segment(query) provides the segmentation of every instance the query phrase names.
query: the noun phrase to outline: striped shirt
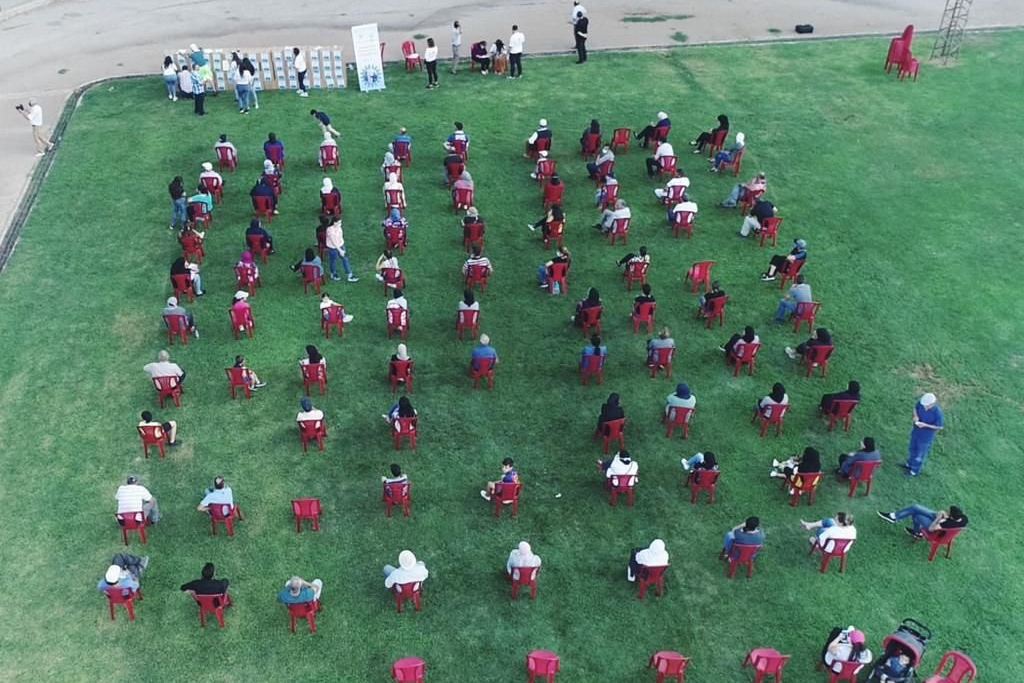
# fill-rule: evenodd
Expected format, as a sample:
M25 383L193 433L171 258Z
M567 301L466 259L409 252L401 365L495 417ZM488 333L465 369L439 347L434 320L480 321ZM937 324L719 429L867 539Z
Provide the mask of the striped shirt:
M204 82L197 69L190 72L192 85L192 92L194 95L199 94L205 94L205 89Z
M118 506L117 513L138 512L143 510L143 503L150 501L153 497L151 493L143 486L135 484L127 484L119 487L115 495Z

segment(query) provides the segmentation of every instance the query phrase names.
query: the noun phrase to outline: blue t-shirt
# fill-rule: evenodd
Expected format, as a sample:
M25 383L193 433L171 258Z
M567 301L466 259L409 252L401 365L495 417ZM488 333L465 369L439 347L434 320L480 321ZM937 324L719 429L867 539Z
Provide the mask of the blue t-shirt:
M288 604L293 604L311 602L316 599L314 590L308 587L303 587L297 595L292 594L289 588L285 586L278 594L278 600L283 603Z
M763 544L764 537L764 533L761 529L751 532L741 529L734 532L734 543L748 545L759 545Z
M471 358L475 361L480 359L493 358L497 358L496 350L491 345L478 345L472 350Z
M510 469L509 471L504 473L501 480L502 483L516 483L517 473L515 469Z
M919 401L914 408L920 422L938 427L944 427L944 419L941 409L937 404L933 404L931 408L926 410ZM934 437L937 431L932 429L919 427L914 425L912 429L911 440L920 443L930 442Z
M318 111L314 116L324 125L330 125L331 121L329 117L326 113L322 111Z

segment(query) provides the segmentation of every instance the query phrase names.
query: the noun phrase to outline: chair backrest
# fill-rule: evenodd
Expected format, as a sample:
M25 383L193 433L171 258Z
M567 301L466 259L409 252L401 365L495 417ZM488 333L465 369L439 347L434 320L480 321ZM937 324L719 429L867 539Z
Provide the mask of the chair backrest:
M782 420L790 405L788 404L770 404L763 407L760 414L766 419L772 422L777 422Z
M219 504L211 504L208 508L209 515L215 520L224 520L236 516L237 506L230 504Z
M316 601L310 601L308 602L286 603L286 606L290 615L297 618L304 618L308 615L314 613L316 610Z
M404 197L404 191L401 189L386 189L386 200L389 206L405 206Z
M735 543L730 547L729 560L742 564L749 563L761 548L761 544L745 544Z
M553 279L560 279L564 278L568 270L569 264L565 262L558 263L553 263L550 267L550 277Z
M255 267L251 265L239 265L234 268L237 283L242 286L247 286L255 280Z
M191 276L187 274L176 274L170 276L175 292L186 292L192 290L192 283Z
M976 667L971 659L964 653L957 651L948 651L943 654L939 664L935 671L935 676L941 676L943 682L956 683L970 683L976 676ZM941 674L948 662L952 662L952 665L947 673Z
M320 194L321 199L322 211L326 213L332 213L337 211L340 207L341 203L340 196L334 193Z
M169 332L173 335L182 332L187 332L188 328L187 323L187 318L185 314L164 314L163 317L168 327Z
M407 482L400 482L386 483L383 485L385 497L389 498L393 501L405 501L409 496L411 484Z
M299 366L303 379L308 381L317 382L323 379L326 379L326 367L325 363L321 361L320 363L312 363L302 364ZM329 311L331 309L325 309ZM339 306L338 308L343 308Z
M904 41L906 49L910 50L915 28L913 24L906 26L902 33L902 40Z
M611 174L614 168L615 160L607 160L598 165L598 175L603 178Z
M190 202L189 205L193 210L194 214L197 219L201 219L205 218L210 215L205 202L196 201L194 202Z
M396 417L394 423L395 432L401 435L408 435L416 433L416 430L418 419L417 417Z
M272 200L269 196L257 195L251 197L253 205L256 210L261 212L265 211L267 212L272 211Z
M627 276L631 278L640 278L645 277L649 266L649 262L639 261L631 261L627 263L626 272Z
M393 152L396 159L403 159L408 158L410 151L410 143L406 141L393 141L394 152Z
M157 424L152 425L138 425L137 430L142 440L148 443L156 443L164 438L164 432L161 425Z
M473 189L469 188L456 188L454 192L454 196L453 198L456 204L463 206L472 206L474 196Z
M422 680L425 673L425 662L421 659L414 657L405 657L394 662L392 666L392 677L400 683L409 683Z
M477 221L469 223L463 223L463 232L464 240L467 240L471 242L478 242L483 236L485 232L485 224L482 222Z
M604 186L605 194L605 203L613 203L618 197L619 188L619 184L615 183L616 184L606 185Z
M848 550L849 546L853 543L853 539L830 539L823 544L819 543L819 547L825 552L832 555L845 555ZM831 549L826 548L831 545Z
M553 652L542 650L536 650L527 654L527 667L529 672L534 674L545 675L553 674L559 671L559 657Z
M212 194L221 188L222 183L220 179L211 176L208 176L200 178L200 184L208 191Z
M510 502L518 499L521 489L522 483L499 483L495 488L494 497L503 502Z
M393 588L395 593L401 595L402 597L411 599L414 595L422 591L422 582L419 581L413 582L398 584L394 584Z
M386 309L387 322L390 327L402 327L406 326L408 318L408 313L407 309L396 307Z
M540 159L537 163L537 169L536 171L538 175L546 176L550 176L555 173L557 162L553 159Z
M457 312L458 324L460 326L472 327L476 325L478 320L479 314L479 310L472 310L464 309Z
M584 356L582 360L582 369L587 372L596 372L603 367L605 360L605 356L595 354L593 355Z
M743 362L750 362L757 354L761 345L759 342L753 342L751 343L745 343L741 346L739 352L735 355Z
M655 582L662 578L669 565L653 566L642 565L638 576L647 582Z
M406 379L412 374L414 360L391 360L389 366L391 374L396 377Z
M222 609L228 602L227 593L211 595L194 594L193 598L203 612L215 612Z
M781 273L790 278L794 278L802 268L806 260L805 258L791 261L787 260L780 269Z
M817 487L821 478L821 472L804 473L796 472L790 477L791 486L800 491L809 491Z
M613 136L612 143L617 145L620 144L628 144L630 137L632 131L628 128L616 128L613 132Z
M690 478L693 485L699 488L710 488L714 487L721 473L719 470L697 469L691 471Z
M453 182L459 178L465 169L464 163L460 160L454 160L446 163L445 166L449 182Z
M871 479L873 476L875 469L881 465L881 461L862 461L854 464L850 469L850 479L864 480Z
M804 357L806 362L811 363L821 363L827 360L834 350L834 346L830 345L814 345L807 347Z
M820 302L809 301L807 302L798 302L794 311L794 316L804 319L809 319L814 317L820 307Z
M844 418L852 412L859 402L859 401L851 399L837 399L832 401L830 412L829 414L839 419Z
M320 148L320 152L321 160L325 163L331 163L338 160L338 149L336 145L322 145ZM328 196L335 196L333 195L325 195Z
M772 653L762 652L755 654L754 659L754 664L755 668L769 672L779 672L789 659L791 655L782 655L773 651Z
M678 676L685 669L690 660L677 652L662 651L655 654L652 658L657 667L657 671L660 675L671 676Z
M236 161L236 156L231 148L222 146L220 147L215 147L216 153L219 161L225 165L233 166Z
M403 280L403 274L401 268L393 267L386 267L381 269L380 273L385 283L395 284Z
M584 134L582 141L582 148L585 153L593 153L598 150L601 142L601 134L599 133L588 132Z
M711 269L715 262L710 260L708 261L699 261L692 264L689 272L691 275L691 279L699 281L708 277Z
M767 232L769 236L777 233L779 224L784 220L780 217L769 217L762 220L760 224L762 231Z
M673 358L675 349L671 347L660 348L654 349L654 357L653 359L655 366L660 367L669 364Z
M415 43L411 40L406 40L401 45L401 49L404 57L407 57L411 55L416 53Z
M402 180L402 170L403 166L400 164L396 164L392 165L384 166L384 177L389 178L392 173L396 174L399 182L403 181Z
M323 433L323 426L321 420L303 420L298 422L298 426L302 437L307 439L317 437Z
M682 201L686 188L682 185L671 185L667 187L667 192L665 197L665 201L670 203L675 202L677 203ZM692 212L675 212L678 213L684 213L689 214L692 220Z
M322 512L321 502L319 498L303 498L291 500L293 515L305 518L319 516Z
M607 478L611 485L617 490L624 491L635 486L638 475L634 474L628 474L618 475L614 474Z
M706 309L705 311L707 316L712 317L719 315L723 310L728 300L729 296L720 296L707 300Z
M324 319L325 323L332 324L343 324L344 311L344 307L338 304L334 304L323 310ZM303 376L306 377L306 372L304 369ZM305 368L309 366L301 366ZM318 367L320 364L316 364Z
M711 136L710 145L713 147L719 147L723 146L726 137L728 133L727 129L722 130L718 130L713 132Z
M136 591L131 589L113 586L104 589L104 592L111 603L116 604L123 604L130 603L135 597Z
M620 419L607 421L604 424L607 436L610 438L617 438L622 433L626 419L621 417Z
M262 235L255 234L253 235L247 235L246 238L247 243L251 250L258 253L262 253L269 248L266 238Z
M518 573L518 578L514 578L514 580L525 583L536 581L536 576L540 568L539 566L533 566L531 567L513 567L514 573Z
M565 186L563 182L555 186L549 183L544 186L544 193L543 198L545 203L552 202L560 202L562 198Z
M116 513L115 517L119 525L128 530L143 528L147 525L147 519L141 510L140 511Z
M603 306L597 306L581 309L580 316L584 325L594 325L599 321L603 310Z
M177 377L173 376L158 376L152 378L154 385L159 392L169 392L178 390L179 382Z
M654 128L653 140L658 142L662 142L666 140L671 129L671 126L658 126Z
M233 307L229 309L229 313L231 320L233 326L249 326L252 322L251 312L249 308L237 308Z
M679 425L686 423L690 418L691 414L695 412L695 408L691 408L679 406L668 406L669 414L672 414L672 424Z
M322 277L322 267L314 264L305 264L301 266L302 279L304 283L314 283Z
M476 280L482 280L487 278L490 272L489 266L481 264L472 264L467 267L467 277Z
M452 142L452 148L454 153L458 154L464 158L466 154L467 148L467 144L465 140L456 138Z
M403 244L406 236L406 231L404 227L399 225L390 225L384 228L385 237L389 247Z
M645 320L653 316L656 309L656 302L646 302L637 305L634 313L634 317Z
M247 385L245 374L245 369L240 367L229 367L224 370L229 378L229 383L233 386L243 386Z
M538 136L535 143L535 149L538 151L545 151L550 150L551 142L551 136L549 135L547 136Z
M676 172L677 156L667 155L660 158L660 163L662 172L674 174Z
M471 370L476 374L487 374L493 371L497 359L493 357L484 357L482 358L476 358L471 360Z

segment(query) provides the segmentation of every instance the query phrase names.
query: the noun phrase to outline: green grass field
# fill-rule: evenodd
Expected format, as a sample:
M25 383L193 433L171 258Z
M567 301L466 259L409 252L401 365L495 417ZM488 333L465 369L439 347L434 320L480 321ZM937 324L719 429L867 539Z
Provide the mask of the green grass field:
M918 617L937 633L922 666L929 672L945 649L964 649L981 666L984 681L1020 677L1021 546L1016 540L1024 359L1017 179L1024 176L1014 64L1024 59L1024 33L971 35L958 64L946 69L925 64L916 85L882 74L886 39L594 55L583 69L564 58L527 58L522 81L443 72L439 91L424 91L425 77L391 65L384 93L266 94L250 117L238 116L228 94L208 101L209 117L195 118L188 102L169 103L157 78L102 84L88 92L71 122L20 243L0 282L0 488L6 516L0 547L8 588L0 637L0 679L7 681L138 679L161 681L386 680L391 661L407 654L425 658L430 681L522 681L527 650L547 647L562 655L561 681L649 681L649 653L671 648L693 657L687 681L746 681L738 666L748 648L767 645L793 655L785 680L816 683L815 657L830 626L857 624L874 650L903 617ZM693 240L672 238L635 147L616 164L624 198L634 207L629 247L649 246L659 323L671 326L678 347L672 380L647 378L643 334L634 335L625 315L631 299L611 262L623 254L589 229L596 215L576 140L592 116L605 128L642 125L662 108L674 119L672 138L701 208ZM181 253L168 225L167 184L175 174L194 180L220 132L229 133L242 155L207 238L203 275L208 295L193 305L203 338L171 351L190 376L182 407L155 411L179 422L182 444L163 461L143 458L133 426L141 409L157 409L143 366L167 343L159 313L169 292L168 264ZM838 345L826 378L804 378L782 349L805 336L769 322L780 289L757 280L773 250L736 238L739 213L715 208L734 181L708 173L685 143L723 111L748 138L743 178L763 168L784 221L779 251L797 235L809 241L808 278ZM405 257L420 434L417 452L395 453L381 415L390 406L383 294L371 271L381 249L379 157L400 124L414 135L414 163L406 174L411 241ZM482 300L482 325L501 355L495 389L473 391L465 373L472 344L454 337L453 316L461 291L462 238L440 179L441 142L459 118L473 137L470 162L495 273ZM360 282L326 287L356 318L343 339L322 339L315 303L287 268L313 240L320 180L311 107L327 109L341 132L342 168L331 176L344 193L346 240ZM271 229L278 245L254 300L256 339L233 341L226 312L266 133L273 130L288 146L285 192ZM137 473L159 499L165 518L134 551L152 557L134 624L121 611L112 623L95 584L120 544L112 494L127 473ZM539 196L521 142L543 115L553 127L574 259L569 297L538 292L533 271L549 255L524 224L539 217ZM829 461L864 435L876 436L886 460L870 498L847 499L845 485L824 481L813 508L792 509L767 473L771 459L814 444ZM589 437L600 405L610 391L620 392L628 417L627 446L641 466L636 506L610 508L593 464L601 449ZM915 500L936 508L959 502L973 521L948 560L926 561L927 549L873 515ZM318 344L330 363L329 393L313 399L328 415L327 450L302 454L293 425L302 388L296 363L308 343ZM591 284L602 291L609 358L603 386L580 387L575 365L582 336L568 321L575 299ZM856 513L860 534L844 574L819 575L797 522L841 509ZM948 418L922 476L912 481L901 474L913 401L924 390L936 392ZM761 516L768 537L752 580L727 580L717 556L722 532L752 513ZM710 258L730 298L726 328L708 332L693 318L694 297L680 282L690 262ZM673 558L664 597L637 601L623 574L628 550L663 537ZM178 590L208 560L232 583L226 629L198 628L195 604ZM317 634L291 633L274 593L291 573L326 581ZM407 547L430 567L422 612L397 614L379 573ZM216 535L194 507L216 473L226 475L246 516L232 539ZM710 448L724 466L715 506L689 506L678 458ZM511 602L501 571L508 551L522 538L544 559L537 599ZM477 492L510 454L525 483L519 517L495 519ZM827 432L815 414L818 396L859 379L865 395L849 433ZM688 442L665 439L659 420L664 398L678 381L687 381L700 401ZM756 325L764 341L754 377L733 378L715 347L744 324ZM777 381L785 382L793 404L781 438L759 438L747 411ZM393 460L403 464L414 483L412 517L384 519L378 479ZM249 401L230 401L223 370L238 352L270 383ZM327 508L320 533L294 533L288 500L319 495Z

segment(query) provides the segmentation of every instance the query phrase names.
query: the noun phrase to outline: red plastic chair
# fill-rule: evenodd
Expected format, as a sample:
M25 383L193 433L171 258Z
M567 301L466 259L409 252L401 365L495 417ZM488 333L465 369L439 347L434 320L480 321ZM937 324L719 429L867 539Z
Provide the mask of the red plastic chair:
M394 505L401 505L405 517L409 517L409 506L411 499L411 484L408 482L397 482L383 484L382 500L385 504L385 510L387 518L391 516L391 507Z
M666 677L671 677L676 679L677 683L683 683L686 668L690 660L677 652L671 651L658 651L653 653L648 664L648 668L655 668L657 674L656 683L662 683Z
M752 209L757 200L764 194L765 190L761 189L752 191L745 188L741 188L740 204L741 206L741 215L746 215L749 210Z
M648 333L651 333L653 329L656 307L656 302L648 302L640 304L634 308L634 312L631 316L634 334L638 333L640 325L646 323Z
M609 505L613 507L617 504L618 495L625 495L627 499L627 504L632 507L634 504L634 491L637 479L637 475L614 475L610 478L606 478L605 485L610 494ZM614 484L613 479L618 482Z
M520 495L522 483L499 483L495 488L492 498L494 505L494 517L500 517L503 506L508 505L511 507L511 515L516 518L518 509L518 502Z
M727 168L732 168L734 177L738 176L740 172L742 158L746 149L743 148L738 150L731 161L723 162L719 168L719 172L724 172Z
M321 170L325 170L329 167L333 167L337 171L339 167L339 155L337 146L333 145L325 145L320 147L319 162Z
M528 151L531 158L536 159L539 155L539 151L550 151L551 143L551 137L541 137L539 135L534 144L533 148Z
M285 162L283 146L273 146L265 148L265 157L269 160L277 167L283 169L285 166Z
M406 284L403 271L399 268L382 268L380 272L383 282L383 291L386 297L394 289L401 289L405 288Z
M886 73L890 73L893 66L899 66L902 62L907 49L907 43L900 37L898 38L893 38L890 42L885 62L884 69Z
M625 449L623 432L626 419L622 419L606 421L601 428L596 429L593 436L594 439L601 438L603 441L603 452L608 455L609 449L609 442L616 439L619 443L619 450Z
M414 365L414 361L410 359L405 361L399 360L391 360L389 363L389 379L393 394L397 392L397 387L400 383L404 384L405 392L409 394L413 393L413 382L414 376L413 371Z
M919 70L919 60L914 58L911 50L907 48L898 69L898 78L901 82L906 77L912 75L915 82L917 81Z
M777 272L780 280L780 290L785 289L785 283L790 280L795 281L797 276L805 263L806 259L790 261L787 260Z
M512 572L508 577L512 581L511 596L513 600L517 599L520 587L525 586L529 587L530 600L535 599L537 584L537 577L540 567L514 567Z
M695 213L686 211L673 212L672 222L671 226L675 237L679 238L681 231L685 231L687 235L688 239L692 238Z
M665 206L673 206L683 200L686 188L681 185L670 185L672 186L667 186L665 194L660 199L661 204Z
M970 683L975 679L977 672L976 667L971 659L964 653L957 651L947 651L943 655L934 673L926 679L923 683ZM947 664L951 664L948 671L942 673Z
M461 175L465 169L465 163L461 160L456 161L452 161L445 164L446 172L447 184L449 188L452 188L455 182L459 180Z
M872 462L862 462L854 464L850 470L850 484L848 497L854 497L859 484L863 482L866 483L865 496L870 494L874 471L881 465L881 461L874 461Z
M400 226L389 226L384 228L385 243L385 248L391 250L397 250L403 255L407 244L407 232L405 228Z
M581 140L581 158L588 159L595 156L601 148L601 134L589 132L584 134Z
M394 446L394 450L401 450L401 439L406 438L409 440L410 450L415 452L416 446L417 426L418 418L414 417L410 418L396 417L392 426Z
M451 144L453 153L454 153L460 156L464 162L468 161L468 148L466 140L454 139Z
M237 155L233 152L231 148L225 147L214 147L217 155L219 170L223 170L226 166L232 173L234 171L237 165Z
M746 365L748 368L748 376L752 376L757 354L760 347L760 343L757 342L753 343L745 343L740 349L739 353L730 353L727 358L727 362L732 362L735 364L734 371L734 377L737 377L742 366Z
M406 208L404 193L404 190L400 189L387 189L385 193L386 195L386 199L384 208L386 212L390 212L390 208L398 208L402 210Z
M270 252L270 246L261 235L248 235L246 239L249 249L253 254L261 257L264 264L267 264L267 257Z
M583 357L579 370L582 385L588 385L590 376L596 376L598 386L602 385L603 381L603 371L605 356L593 355Z
M341 337L344 337L344 322L345 310L343 306L336 304L320 311L320 316L321 328L325 333L325 337L329 340L331 327L335 327Z
M484 222L477 221L463 225L463 244L467 253L470 253L473 245L478 244L482 249L484 245L484 240L486 229Z
M324 451L323 440L327 435L326 425L320 420L305 420L298 422L299 435L300 441L303 448L303 453L307 452L307 445L309 441L315 440L320 451Z
M396 683L424 683L425 663L422 659L415 657L406 657L395 661L392 665L392 676Z
M828 414L829 419L828 430L831 432L838 420L843 422L844 431L848 431L851 419L852 412L859 402L855 400L837 399L832 402L831 408Z
M412 582L414 583L394 584L393 589L395 595L397 612L401 613L403 608L403 603L407 600L412 600L416 612L421 611L422 582Z
M813 331L814 321L817 313L821 305L819 302L809 301L811 302L798 302L792 314L792 318L794 321L794 333L799 332L800 327L803 322L807 323L809 333Z
M549 293L552 295L563 294L568 294L569 290L567 279L567 274L569 267L569 263L555 263L550 267L547 279ZM555 286L556 282L558 284L557 291Z
M236 389L240 388L243 394L246 399L251 399L251 394L250 385L243 368L237 367L232 367L224 369L229 381L229 392L233 401L236 397Z
M761 683L765 675L774 676L776 683L782 683L782 670L790 658L790 655L784 655L771 648L757 648L750 651L746 656L741 668L749 665L753 667L755 674L754 683Z
M396 174L398 182L403 182L403 172L402 174L403 167L401 163L396 163L396 164L384 166L384 171L383 176L388 179L392 173Z
M535 650L530 652L526 656L526 665L528 676L528 683L534 683L535 677L540 677L546 679L548 683L554 683L555 674L559 671L560 667L559 658L554 652L547 650Z
M216 536L218 523L224 524L228 537L233 536L234 530L234 519L236 518L241 522L244 518L240 509L237 505L230 505L228 512L224 512L222 504L214 504L209 506L209 513L211 524L211 534Z
M479 285L481 292L485 292L490 271L489 266L476 264L468 266L465 278L465 288L471 290L474 286Z
M180 407L180 398L182 390L177 377L171 376L161 376L151 378L158 395L160 407L163 408L165 399L169 398L174 402L175 406Z
M616 128L613 132L613 136L609 147L614 151L618 151L620 147L624 153L628 153L631 136L631 130L628 128Z
M687 439L691 416L695 412L695 408L677 407L670 407L668 414L664 415L662 421L667 423L665 438L670 438L677 427L681 428L682 434L682 439ZM671 419L668 418L671 414Z
M201 627L205 628L206 618L206 614L213 614L220 628L225 628L224 617L224 609L232 604L229 594L225 593L216 595L202 595L196 594L193 597L199 608L199 618Z
M401 46L402 53L405 60L405 64L407 71L413 71L418 65L422 71L423 65L422 57L417 53L414 41L404 41Z
M709 291L711 280L711 271L716 261L711 260L703 261L694 262L686 272L684 278L684 284L688 281L692 281L692 292L696 292L699 284L703 283L705 292Z
M175 336L179 337L183 345L187 346L189 329L186 315L182 314L166 314L163 316L168 334L168 344L173 346Z
M493 388L494 378L494 370L496 362L496 358L479 358L481 359L471 360L469 371L469 375L473 380L473 388L476 389L481 378L486 378L488 388Z
M134 610L134 600L137 598L141 601L143 597L141 589L129 591L127 595L123 594L125 589L114 586L103 590L107 597L111 621L115 620L115 605L120 604L124 605L130 621L134 621L135 617Z
M207 210L206 205L202 202L190 202L189 207L193 209L194 223L202 225L204 229L208 229L212 223L213 218L211 213Z
M620 186L617 184L610 184L612 185L604 184L605 194L598 208L598 210L603 212L609 206L613 206L617 200Z
M579 316L579 321L583 331L583 339L589 339L589 331L592 327L596 328L596 332L600 334L602 330L601 323L601 315L603 310L603 306L598 306L581 309Z
M807 555L809 556L816 552L820 553L822 557L819 569L820 573L825 573L832 558L838 558L839 562L839 573L844 573L848 548L853 543L853 539L834 539L830 541L833 545L832 550L828 551L824 548L816 538Z
M259 278L255 277L255 267L247 265L238 265L234 269L237 287L240 290L244 289L248 291L250 296L254 296L256 292L256 287L259 283Z
M145 527L151 524L142 511L115 514L115 518L120 528L124 544L129 546L128 537L128 531L135 531L139 533L140 543L147 544L147 539Z
M546 210L551 204L561 204L565 187L564 183L560 183L557 185L552 185L550 182L544 185L542 199L542 208Z
M618 218L613 220L612 226L609 235L609 244L614 245L620 238L623 245L627 244L628 231L630 226L631 218Z
M542 186L549 181L552 176L556 174L557 163L555 159L545 158L537 161L535 173L538 186Z
M555 241L558 247L562 247L563 245L565 220L560 221L552 221L548 226L548 230L547 234L542 234L543 243L546 248L550 246L551 241Z
M721 296L708 300L709 308L698 308L697 317L704 317L706 321L705 324L706 329L711 329L714 320L718 319L720 323L720 327L724 326L725 318L724 310L729 297L727 296Z
M232 331L236 340L239 338L239 333L242 332L246 333L250 339L254 338L254 321L251 314L251 310L247 308L241 309L230 308L229 315L231 321Z
M411 166L411 146L409 142L403 141L395 141L393 143L395 159L406 167Z
M327 372L325 363L322 362L318 363L309 363L299 365L304 387L304 393L310 396L310 387L315 384L319 386L320 391L320 395L324 395L326 389L327 377Z
M469 330L471 334L471 338L474 339L478 336L479 318L479 310L458 310L455 327L458 334L458 338L462 341L464 331Z
M268 224L272 223L274 207L271 198L266 196L252 196L251 201L253 208L253 213L256 218L265 218Z
M627 291L631 291L633 281L639 281L641 285L646 283L646 274L650 263L639 261L631 261L626 264L626 268L623 274L623 278L627 281Z
M806 367L805 377L809 377L813 369L818 366L821 370L821 377L825 376L829 359L834 349L831 345L817 345L807 347L803 357L803 363Z
M300 603L290 603L286 604L289 615L289 624L290 630L294 635L296 620L298 619L305 618L309 625L310 633L316 633L315 618L315 613L321 609L320 602L317 600Z
M946 546L945 558L949 559L951 555L951 547L956 536L966 527L958 527L960 528L942 529L934 531L922 530L923 537L930 545L930 549L928 558L929 562L933 561L939 547ZM914 543L919 539L915 538Z
M753 573L755 556L761 550L761 545L733 543L727 556L724 550L719 556L727 561L727 565L726 576L731 580L734 576L738 567L742 565L747 567L747 578L750 579Z
M636 577L638 585L637 599L643 599L649 586L654 585L658 597L662 596L664 588L664 575L669 565L663 566L641 566L639 572Z
M291 501L291 505L297 533L301 533L302 527L302 520L307 519L311 521L312 531L319 531L319 520L322 513L322 506L319 498L300 498Z
M857 673L864 665L858 661L847 661L835 660L832 665L828 668L829 676L828 683L856 683ZM819 662L816 669L820 671L826 668L823 662ZM838 672L833 670L833 667L837 665L841 668Z
M321 203L321 213L330 216L335 217L340 215L342 210L342 204L340 196L334 193L324 194L320 193ZM337 162L336 157L335 159L335 165Z
M712 132L708 146L709 152L709 158L713 158L716 153L724 148L724 144L729 130L718 130Z
M701 491L707 491L709 496L708 504L714 504L715 492L715 487L720 474L719 470L700 470L699 472L695 471L691 471L687 478L687 483L691 490L690 499L690 504L695 504Z
M655 147L660 143L666 141L671 130L671 126L660 126L654 128L653 135L651 136L651 140Z
M386 314L387 334L389 339L393 338L391 333L396 332L400 333L402 339L405 340L409 327L409 312L405 309L395 307L386 309Z
M160 454L161 459L165 459L165 450L164 443L169 440L169 435L164 431L160 425L138 425L137 431L142 441L142 445L144 450L144 457L148 459L148 447L152 445L156 447Z
M170 277L174 294L180 300L183 294L186 294L190 303L194 301L194 290L190 274L177 274Z
M659 348L654 350L654 355L648 362L651 368L651 379L656 376L659 370L664 370L666 379L671 376L672 361L674 356L675 348Z
M193 256L195 257L195 262L202 266L202 258L206 255L200 239L197 235L189 234L180 238L179 241L182 247L182 252L183 258L187 261L191 261Z
M452 202L453 208L453 212L457 214L461 210L467 210L474 205L474 193L472 189L466 188L455 188L453 194Z
M772 404L764 407L763 411L755 408L752 422L760 418L762 422L760 432L760 436L765 436L767 429L770 425L775 425L777 432L777 437L781 435L782 424L785 414L789 408L789 404Z
M760 228L760 242L759 246L764 246L766 239L770 238L772 246L776 246L779 226L783 220L781 217L769 217L761 221Z
M222 181L214 177L202 177L199 181L200 185L212 195L215 203L222 203L223 199L223 192Z
M321 293L321 286L323 283L323 274L322 267L312 264L301 265L302 281L304 288L304 293L308 293L308 286L313 285L317 294Z
M807 495L807 502L808 506L813 505L816 490L821 480L821 472L805 473L795 472L794 474L783 480L783 487L787 492L790 498L790 507L796 507L801 496Z
M659 161L658 178L660 179L667 174L670 178L676 176L677 158L678 157L669 155L660 158Z

